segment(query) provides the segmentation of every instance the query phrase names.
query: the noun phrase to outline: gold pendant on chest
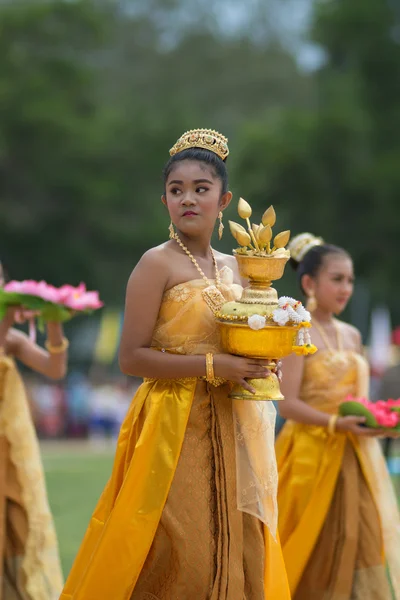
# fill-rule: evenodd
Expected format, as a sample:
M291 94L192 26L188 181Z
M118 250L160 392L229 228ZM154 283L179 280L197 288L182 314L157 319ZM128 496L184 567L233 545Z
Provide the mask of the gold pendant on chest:
M222 305L227 301L221 292L215 285L212 285L207 287L202 291L202 295L204 300L214 315L221 309Z

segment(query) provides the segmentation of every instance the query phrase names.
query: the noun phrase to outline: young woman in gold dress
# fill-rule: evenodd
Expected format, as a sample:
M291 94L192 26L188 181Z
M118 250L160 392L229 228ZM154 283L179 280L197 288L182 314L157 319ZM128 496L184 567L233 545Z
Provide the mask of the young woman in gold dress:
M368 394L368 365L362 356L361 335L355 328L334 318L344 309L352 294L354 274L351 258L344 250L324 243L310 234L300 234L291 243L292 258L296 261L299 280L302 289L308 297L308 306L312 314L311 340L319 349L315 355L307 358L292 356L284 360L282 389L286 400L280 404L281 415L288 419L278 438L276 446L279 476L279 531L293 600L379 600L400 599L400 519L394 492L377 438L384 433L363 427L363 417L338 417L338 406L349 394L360 397Z
M196 130L183 135L174 146L164 172L165 190L162 199L171 217L170 240L146 252L132 273L127 289L125 318L120 351L120 365L124 373L144 378L121 428L112 476L99 501L62 595L62 600L239 600L289 599L289 592L280 547L273 528L266 527L258 517L238 509L237 473L246 467L246 440L235 437L233 402L228 397L231 380L249 388L245 378L267 376L264 362L221 353L214 311L225 301L233 298L240 282L235 260L212 249L210 243L216 221L230 202L225 161L228 151L226 138L210 130ZM272 512L275 479L273 471L274 451L272 442L270 457L265 445L260 453L261 459L272 465L263 484L266 513ZM272 423L253 423L254 430L267 431L273 437ZM237 465L236 451L244 461Z
M67 342L63 336L62 326L58 323L47 323L47 350L36 345L23 333L13 328L16 314L15 309L9 309L0 324L0 557L0 600L57 600L63 584L56 535L48 503L44 476L37 439L24 386L15 364L14 358L35 371L53 379L64 377L67 361ZM4 284L2 267L0 263L0 285Z

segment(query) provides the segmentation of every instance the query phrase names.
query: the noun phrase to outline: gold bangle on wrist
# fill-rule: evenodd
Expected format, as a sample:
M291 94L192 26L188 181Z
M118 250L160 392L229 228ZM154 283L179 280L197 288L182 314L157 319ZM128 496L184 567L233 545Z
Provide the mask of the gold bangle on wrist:
M216 377L214 371L214 358L212 353L207 353L206 356L206 374L205 378L207 382L216 387L225 383L225 379L218 377Z
M206 356L206 380L209 382L213 381L215 377L214 373L213 354L211 353L207 353Z
M332 415L329 419L328 425L327 428L329 434L332 435L334 434L336 430L336 426L339 415Z
M68 349L69 345L69 343L68 339L64 338L63 337L61 344L56 346L52 344L49 340L46 340L45 344L45 348L47 349L50 354L60 354L64 352Z

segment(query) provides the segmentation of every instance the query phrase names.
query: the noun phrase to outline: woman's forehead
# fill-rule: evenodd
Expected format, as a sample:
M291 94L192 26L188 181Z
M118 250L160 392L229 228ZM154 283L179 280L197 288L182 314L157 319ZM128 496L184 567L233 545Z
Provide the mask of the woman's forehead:
M174 164L168 176L167 182L173 180L192 181L205 178L215 182L216 176L213 167L208 165L203 162L194 160L183 160Z
M343 255L336 255L332 254L326 256L323 265L323 269L328 273L345 273L353 271L353 263L350 257Z

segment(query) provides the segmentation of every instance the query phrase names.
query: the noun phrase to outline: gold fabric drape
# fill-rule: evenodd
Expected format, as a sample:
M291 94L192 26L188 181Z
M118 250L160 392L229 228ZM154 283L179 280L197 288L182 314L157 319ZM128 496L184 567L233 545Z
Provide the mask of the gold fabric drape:
M45 480L40 455L40 451L23 384L13 360L3 355L0 358L0 493L0 544L2 558L0 600L56 600L59 596L63 583L55 531L47 499Z
M390 600L392 595L385 570L385 561L389 567L395 599L400 600L400 519L390 478L377 440L360 438L352 435L339 433L330 436L325 428L297 424L289 421L285 425L276 443L279 477L279 528L291 592L295 600ZM327 413L334 414L348 394L367 395L368 367L363 358L354 352L322 350L307 360L300 395L302 400Z
M120 432L112 476L99 501L62 595L61 600L145 600L193 599L200 600L257 600L273 598L290 599L279 542L258 519L237 509L236 444L232 404L228 397L229 385L213 388L204 381L189 378L179 380L146 380L137 392ZM219 351L219 337L214 317L202 298L203 280L195 280L170 289L164 296L152 343L155 348L182 354L202 354ZM229 286L222 291L230 299Z

